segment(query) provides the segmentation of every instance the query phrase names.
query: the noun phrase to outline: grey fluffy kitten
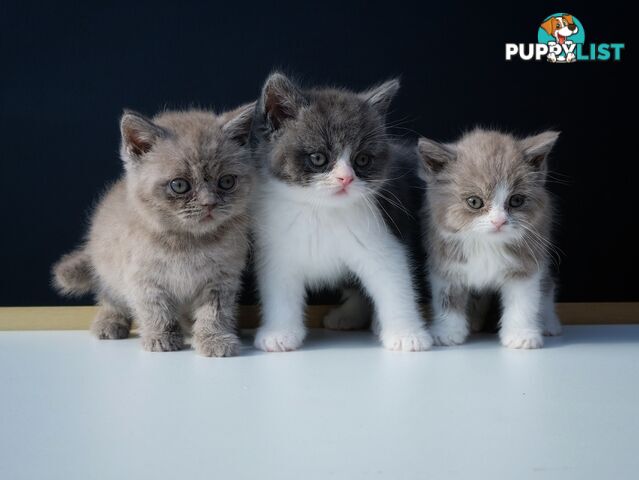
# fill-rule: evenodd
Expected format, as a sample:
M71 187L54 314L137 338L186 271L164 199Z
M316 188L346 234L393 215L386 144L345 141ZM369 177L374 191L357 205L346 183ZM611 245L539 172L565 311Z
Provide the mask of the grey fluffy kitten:
M386 111L400 84L395 79L360 93L339 89L302 89L282 74L276 73L267 78L257 106L253 132L257 156L262 167L262 178L256 204L256 270L263 310L263 323L256 336L255 346L266 351L285 351L299 348L305 336L304 311L306 290L339 285L346 278L356 278L373 301L380 339L385 347L393 350L418 351L428 349L432 343L418 308L407 251L386 221L380 198L396 202L387 189L387 183L400 153L387 134L385 121ZM412 155L414 164L420 160Z
M239 348L235 319L236 299L248 249L247 233L248 221L247 209L254 178L247 141L255 105L251 104L220 115L205 111L166 112L151 119L126 111L121 120L121 155L125 168L124 176L107 190L93 214L87 239L81 248L63 257L53 268L55 286L64 294L95 292L100 308L90 330L100 339L127 338L134 319L139 325L143 348L150 351L172 351L184 348L182 326L192 325L194 346L198 353L207 356L229 356L237 353Z
M499 334L503 345L512 348L540 348L543 344L542 333L553 335L561 333L561 327L554 309L554 284L549 268L550 233L552 218L552 204L546 187L547 157L559 134L552 131L521 139L499 132L476 129L452 144L442 144L423 138L419 139L418 148L423 160L427 190L425 215L426 243L432 299L433 319L431 331L436 343L442 345L461 344L469 334L469 315L481 317L490 292L497 292L501 295L502 310Z

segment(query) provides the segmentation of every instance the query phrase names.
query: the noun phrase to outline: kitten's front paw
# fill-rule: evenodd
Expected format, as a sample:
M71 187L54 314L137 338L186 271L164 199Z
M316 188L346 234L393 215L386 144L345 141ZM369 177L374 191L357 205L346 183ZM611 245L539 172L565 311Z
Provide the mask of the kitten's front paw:
M539 331L531 330L510 330L508 331L500 331L499 335L502 345L508 348L519 349L535 349L543 347L543 337Z
M260 349L267 352L282 352L297 350L302 344L306 333L304 329L282 329L278 330L272 329L266 330L262 328L258 330L256 336L254 344L256 348Z
M184 348L184 339L182 334L180 333L171 332L158 335L147 336L143 336L141 340L143 349L152 352L158 352L177 351Z
M444 322L440 323L438 322L433 324L430 330L435 345L442 346L448 346L459 345L465 342L469 334L469 330L467 324L460 325Z
M413 331L400 331L382 332L380 336L383 346L387 349L397 351L413 352L426 350L430 349L433 344L433 339L426 329L421 328Z
M129 319L116 313L99 313L92 323L90 329L91 332L99 339L123 339L129 337L130 327L131 324Z
M198 354L209 357L225 357L234 356L239 354L241 344L239 339L235 334L230 333L224 334L200 336L194 336L193 341L193 346Z

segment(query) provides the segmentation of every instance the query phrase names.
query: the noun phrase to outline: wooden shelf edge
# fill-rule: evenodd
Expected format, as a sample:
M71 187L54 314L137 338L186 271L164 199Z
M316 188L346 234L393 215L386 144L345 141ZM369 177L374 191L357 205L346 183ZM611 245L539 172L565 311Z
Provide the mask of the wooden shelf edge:
M67 330L83 330L87 329L98 307L92 306L76 306L74 307L0 307L0 331ZM639 324L639 302L621 302L615 303L608 302L604 303L557 303L557 310L564 325L623 324ZM242 328L255 328L259 323L259 306L241 306L239 313L240 324ZM307 326L312 327L321 327L321 321L326 312L331 309L333 305L312 305L307 308Z

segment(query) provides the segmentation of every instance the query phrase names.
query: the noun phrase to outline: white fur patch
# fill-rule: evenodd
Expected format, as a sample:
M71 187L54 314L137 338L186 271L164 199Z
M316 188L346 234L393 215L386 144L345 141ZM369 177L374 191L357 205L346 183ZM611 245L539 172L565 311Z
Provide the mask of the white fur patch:
M501 321L500 338L504 346L512 348L540 348L543 344L542 329L540 323L541 289L541 273L537 272L529 278L518 280L513 279L503 284L501 289L503 312Z
M349 274L357 276L373 300L380 325L380 337L386 348L411 351L428 349L433 342L425 329L417 305L406 253L402 245L387 228L381 216L371 200L362 195L328 200L311 187L292 186L267 177L255 202L257 274L263 309L263 324L256 339L256 347L268 350L284 350L298 348L302 339L306 287L335 286Z
M351 165L350 161L351 151L350 147L346 147L342 152L337 159L334 170L340 169L346 172L355 175Z

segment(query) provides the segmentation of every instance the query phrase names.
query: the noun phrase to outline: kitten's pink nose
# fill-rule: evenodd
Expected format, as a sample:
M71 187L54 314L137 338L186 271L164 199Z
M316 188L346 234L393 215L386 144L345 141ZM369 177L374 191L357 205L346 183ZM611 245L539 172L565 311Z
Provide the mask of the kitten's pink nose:
M214 195L206 194L202 194L201 196L200 194L198 199L199 203L202 207L207 207L211 209L215 207L217 203L217 201Z
M495 226L496 230L500 230L503 225L506 224L507 220L505 217L498 217L500 218L493 219L492 218L491 223Z
M354 179L352 175L344 174L346 175L340 176L342 177L337 177L343 187L345 187L352 183Z

